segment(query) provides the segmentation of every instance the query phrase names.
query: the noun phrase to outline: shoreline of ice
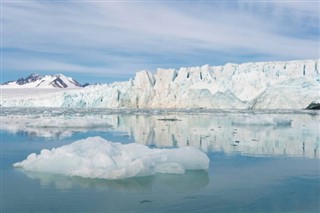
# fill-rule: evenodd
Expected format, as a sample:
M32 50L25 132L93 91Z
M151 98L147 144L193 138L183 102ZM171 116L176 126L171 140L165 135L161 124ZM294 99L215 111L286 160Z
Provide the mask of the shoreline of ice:
M244 114L248 113L261 114L320 114L320 110L300 109L220 109L198 108L74 108L52 107L1 107L2 111L1 110L0 116L3 115L10 114L21 111L28 111L32 112L36 111L41 114L77 114L79 115L84 114L93 114L97 113L110 114L138 114L136 115L145 114L156 115L176 113L195 113L200 114L213 113L217 114L224 113L237 113Z

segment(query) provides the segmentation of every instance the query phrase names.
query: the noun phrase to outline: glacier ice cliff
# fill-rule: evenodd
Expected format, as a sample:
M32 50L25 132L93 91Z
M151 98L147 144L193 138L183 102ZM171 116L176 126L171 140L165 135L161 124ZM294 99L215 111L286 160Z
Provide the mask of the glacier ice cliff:
M8 107L45 107L86 108L200 108L223 109L305 109L310 103L320 101L320 59L309 60L274 62L265 62L234 64L229 63L223 66L213 66L205 65L201 67L191 67L187 68L183 67L178 70L172 69L160 69L154 74L147 70L143 71L137 72L135 78L124 82L115 82L111 84L94 85L79 89L39 95L30 94L18 97L13 95L4 97L1 102L1 106ZM3 89L4 95L8 90Z

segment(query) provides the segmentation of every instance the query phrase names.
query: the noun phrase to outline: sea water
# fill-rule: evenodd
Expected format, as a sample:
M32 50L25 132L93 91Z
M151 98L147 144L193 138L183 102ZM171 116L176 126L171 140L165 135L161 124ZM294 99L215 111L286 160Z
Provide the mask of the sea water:
M320 199L319 113L312 111L230 111L196 110L102 110L66 109L9 109L3 108L1 114L1 212L320 212ZM191 146L201 150L208 155L210 161L209 170L188 171L184 174L158 174L151 176L116 180L94 179L28 172L11 167L14 163L22 161L31 153L38 153L43 149L55 148L92 136L99 136L113 142L145 144L151 148L170 148Z

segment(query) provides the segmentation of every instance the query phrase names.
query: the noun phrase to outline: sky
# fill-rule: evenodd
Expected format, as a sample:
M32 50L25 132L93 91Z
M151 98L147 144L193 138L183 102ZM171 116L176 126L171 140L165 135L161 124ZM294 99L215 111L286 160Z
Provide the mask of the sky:
M320 4L318 0L314 1L200 1L193 0L185 1L148 1L144 0L136 1L90 1L50 0L44 1L10 0L1 0L1 51L2 55L1 72L1 83L27 76L32 73L47 74L56 74L60 73L73 77L81 83L107 83L115 81L123 81L134 77L136 72L142 70L149 70L156 73L157 68L178 68L187 66L218 65L229 63L242 63L247 62L316 59L320 58L319 48L320 28Z

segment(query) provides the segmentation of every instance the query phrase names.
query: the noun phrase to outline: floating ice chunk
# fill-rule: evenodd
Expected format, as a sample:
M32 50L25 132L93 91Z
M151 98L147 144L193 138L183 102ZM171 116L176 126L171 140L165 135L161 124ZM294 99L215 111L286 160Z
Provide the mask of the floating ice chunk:
M206 170L209 166L209 159L204 153L197 149L191 147L187 147L174 149L151 149L144 145L134 143L125 145L108 141L100 137L91 137L86 139L77 141L71 144L50 150L42 150L38 156L34 153L28 156L26 160L14 164L13 167L21 168L27 171L40 172L65 175L70 176L78 176L88 178L119 179L142 176L149 176L158 173L183 174L187 170Z

